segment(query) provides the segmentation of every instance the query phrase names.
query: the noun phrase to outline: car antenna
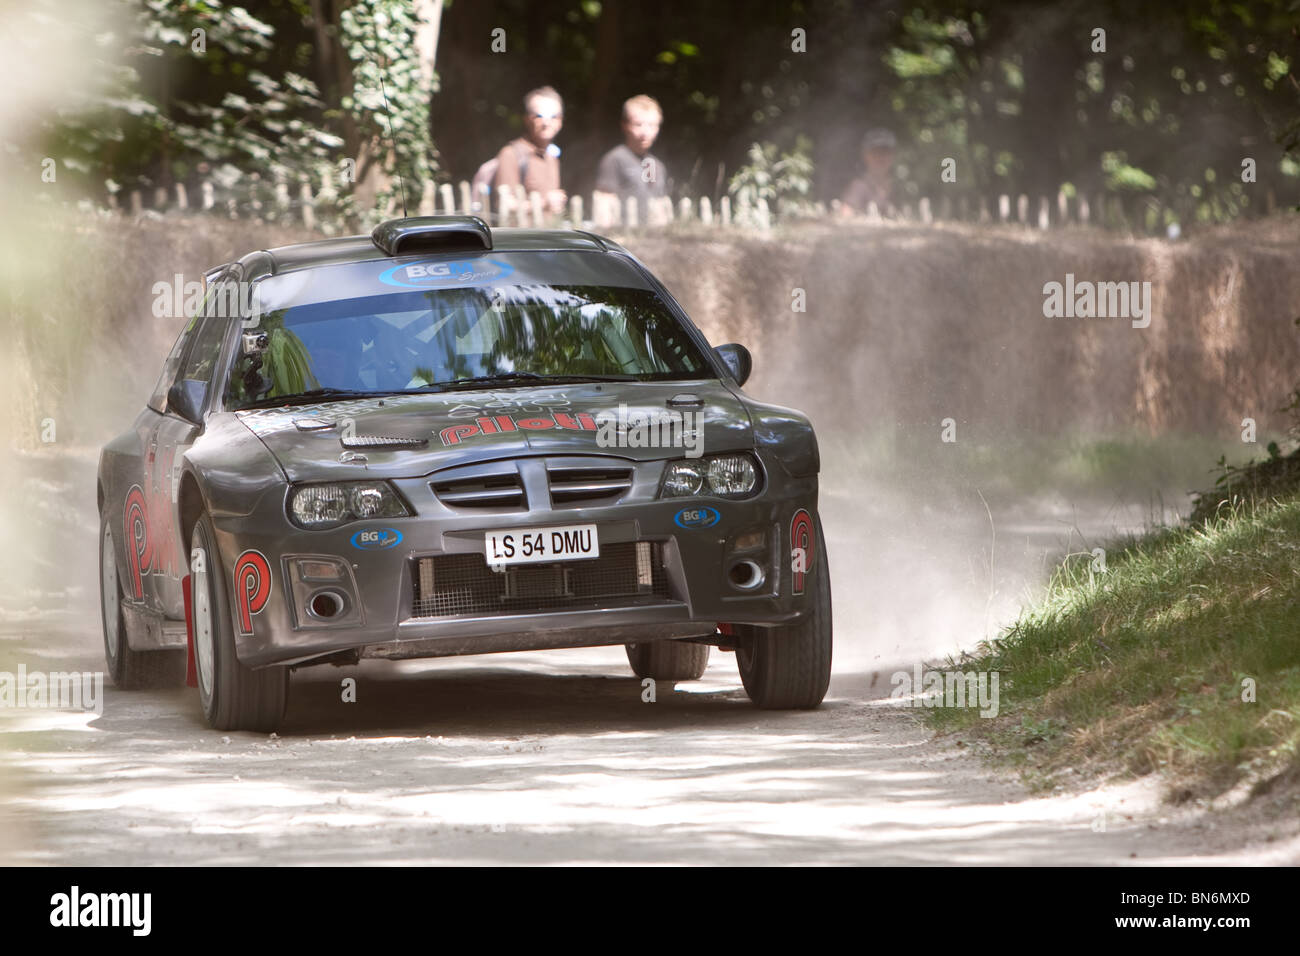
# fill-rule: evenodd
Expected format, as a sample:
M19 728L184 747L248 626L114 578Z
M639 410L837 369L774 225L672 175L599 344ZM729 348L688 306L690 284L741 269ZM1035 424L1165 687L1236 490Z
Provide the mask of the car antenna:
M399 188L402 202L403 218L408 216L403 178L400 169L400 156L396 148L390 109L386 93L386 87L384 79L388 67L386 55L383 59L383 67L380 71L381 92L383 96L385 114L388 120L390 144L394 153L395 168L399 182Z

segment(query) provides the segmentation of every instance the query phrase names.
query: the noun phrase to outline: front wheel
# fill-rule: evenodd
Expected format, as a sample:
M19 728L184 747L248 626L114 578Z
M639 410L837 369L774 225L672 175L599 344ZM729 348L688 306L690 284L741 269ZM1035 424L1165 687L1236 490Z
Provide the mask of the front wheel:
M278 728L286 708L288 695L288 667L274 666L254 670L243 665L237 658L234 637L234 621L223 569L209 517L204 513L199 516L192 533L190 552L194 654L201 704L206 720L214 730L244 730L268 733Z
M829 685L832 650L832 614L829 569L824 536L818 518L816 526L816 554L811 576L813 592L810 613L797 624L766 628L749 625L732 625L737 642L736 655L742 683L751 701L762 709L808 709L817 707L823 700Z

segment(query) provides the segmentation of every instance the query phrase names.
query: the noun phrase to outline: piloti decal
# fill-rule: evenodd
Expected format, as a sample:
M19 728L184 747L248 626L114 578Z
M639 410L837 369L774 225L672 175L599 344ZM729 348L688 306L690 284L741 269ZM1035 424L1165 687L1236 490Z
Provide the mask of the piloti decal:
M268 562L264 555L255 550L249 550L240 555L234 566L234 577L238 617L241 634L249 635L253 633L252 617L264 609L269 599L271 591L271 574Z
M807 570L813 561L815 544L815 534L813 521L806 510L800 509L792 516L791 527L791 552L793 593L799 595L804 593Z
M509 432L558 429L597 431L599 427L591 414L583 412L571 414L564 412L554 412L550 414L526 417L510 415L502 415L479 417L473 423L465 422L443 428L438 434L444 446L456 445L466 438Z

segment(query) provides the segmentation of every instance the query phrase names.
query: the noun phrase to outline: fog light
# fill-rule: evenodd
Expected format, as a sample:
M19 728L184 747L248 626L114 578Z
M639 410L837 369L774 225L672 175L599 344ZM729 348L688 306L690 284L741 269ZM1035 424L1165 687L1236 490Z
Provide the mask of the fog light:
M765 543L765 532L761 531L755 531L736 536L733 540L733 550L738 551L746 551L760 549L764 547Z
M290 588L296 628L340 627L364 623L364 614L352 569L345 559L326 555L305 555L285 558L285 578Z
M298 560L297 564L301 579L305 581L337 581L342 579L342 570L337 563L333 562L314 560Z

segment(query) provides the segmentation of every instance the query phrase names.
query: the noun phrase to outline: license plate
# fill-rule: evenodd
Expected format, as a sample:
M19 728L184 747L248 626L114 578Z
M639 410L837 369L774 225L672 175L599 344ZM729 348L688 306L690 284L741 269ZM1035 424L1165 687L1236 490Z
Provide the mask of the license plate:
M581 525L491 531L485 532L485 555L488 565L508 565L599 558L597 527L594 523Z

